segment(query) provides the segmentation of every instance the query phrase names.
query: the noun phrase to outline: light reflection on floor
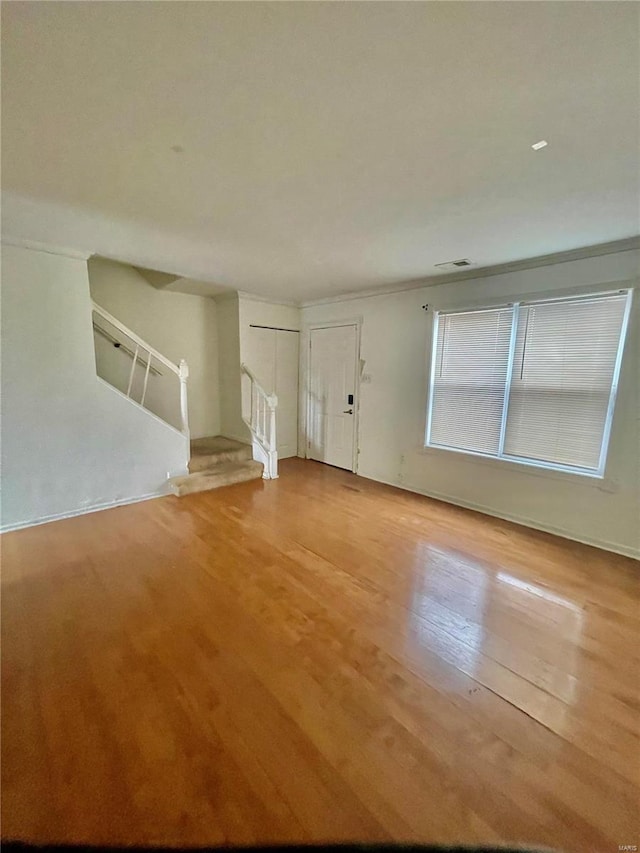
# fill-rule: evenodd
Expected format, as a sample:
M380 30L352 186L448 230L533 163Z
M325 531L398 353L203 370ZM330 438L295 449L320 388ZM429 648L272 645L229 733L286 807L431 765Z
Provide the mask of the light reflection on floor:
M568 707L577 703L577 673L585 612L578 604L542 586L521 579L505 570L497 572L487 570L481 563L454 551L420 543L416 549L416 564L423 567L423 572L415 572L409 607L411 615L406 637L407 649L414 656L417 650L436 656L453 665L484 686L507 695L514 705L548 723L557 731L562 728Z
M411 632L421 645L467 671L476 667L478 656L482 649L484 636L484 615L487 574L483 568L453 552L443 551L421 543L417 548L417 560L424 568L423 573L415 572L410 609L413 615Z

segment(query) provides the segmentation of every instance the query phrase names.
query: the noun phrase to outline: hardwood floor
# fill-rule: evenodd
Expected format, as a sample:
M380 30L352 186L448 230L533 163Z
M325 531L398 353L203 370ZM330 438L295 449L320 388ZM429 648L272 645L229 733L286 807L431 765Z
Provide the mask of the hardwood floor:
M397 840L540 843L570 851L617 851L620 844L638 844L640 623L638 562L377 484L317 463L287 460L278 481L257 481L179 499L172 496L3 535L3 702L2 829L4 838L109 843L213 844L313 840Z

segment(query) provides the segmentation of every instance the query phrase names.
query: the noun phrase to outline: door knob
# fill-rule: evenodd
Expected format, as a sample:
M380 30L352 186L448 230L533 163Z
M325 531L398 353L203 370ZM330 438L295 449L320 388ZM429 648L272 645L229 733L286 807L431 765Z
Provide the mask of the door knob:
M342 412L345 414L353 414L353 409L349 409Z

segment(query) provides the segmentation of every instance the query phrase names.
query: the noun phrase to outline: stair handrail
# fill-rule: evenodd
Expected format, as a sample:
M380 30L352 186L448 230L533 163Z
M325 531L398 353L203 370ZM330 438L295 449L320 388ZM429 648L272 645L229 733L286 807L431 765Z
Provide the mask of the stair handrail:
M94 320L93 325L94 330L112 344L118 347L120 351L126 353L129 357L134 358L136 352L123 344L120 340L105 329L100 324ZM150 374L161 376L163 375L161 371L153 366L150 366ZM140 365L145 366L147 365L138 354L137 360Z
M278 402L276 394L267 392L247 365L241 362L241 372L247 376L251 383L251 397L249 417L245 417L243 412L243 419L251 431L252 438L262 452L263 459L265 466L265 478L274 479L278 477L277 466L276 413Z
M180 375L180 367L172 362L125 325L94 301L92 299L92 306L94 311L130 338L138 345L149 352L159 361L178 376Z
M249 377L260 393L264 398L272 398L274 407L278 406L277 405L277 395L268 393L259 382L254 374L246 364L242 363L241 366L241 370Z
M130 397L135 367L138 360L138 353L140 348L147 351L148 355L147 362L147 369L145 377L142 399L140 405L144 405L148 377L150 366L151 356L178 376L180 383L180 404L182 427L183 434L189 437L187 380L189 375L189 369L186 360L182 359L178 365L174 363L93 300L91 300L92 310L98 315L133 341L136 345L127 392L127 396Z

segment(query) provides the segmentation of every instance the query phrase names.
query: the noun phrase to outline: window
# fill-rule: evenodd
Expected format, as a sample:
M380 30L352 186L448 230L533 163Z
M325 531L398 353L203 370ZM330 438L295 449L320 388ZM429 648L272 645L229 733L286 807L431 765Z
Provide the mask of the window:
M519 303L490 309L435 313L426 445L603 477L609 432L632 292L624 290L602 295Z

